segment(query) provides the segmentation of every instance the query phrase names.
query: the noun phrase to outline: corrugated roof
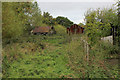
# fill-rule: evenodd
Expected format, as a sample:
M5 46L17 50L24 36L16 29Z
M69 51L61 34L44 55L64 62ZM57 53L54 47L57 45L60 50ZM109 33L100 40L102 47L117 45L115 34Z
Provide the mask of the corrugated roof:
M48 26L49 27L36 27L33 31L33 33L42 32L40 33L45 32L50 32L48 31L52 28Z

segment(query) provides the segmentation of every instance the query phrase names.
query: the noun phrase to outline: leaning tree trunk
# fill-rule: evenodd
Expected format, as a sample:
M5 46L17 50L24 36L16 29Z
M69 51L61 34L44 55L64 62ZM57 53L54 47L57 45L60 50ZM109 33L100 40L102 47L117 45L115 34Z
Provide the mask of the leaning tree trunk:
M115 45L116 41L116 35L115 31L116 33L115 25L114 27L112 23L110 23L111 27L112 27L112 31L113 41L113 45Z

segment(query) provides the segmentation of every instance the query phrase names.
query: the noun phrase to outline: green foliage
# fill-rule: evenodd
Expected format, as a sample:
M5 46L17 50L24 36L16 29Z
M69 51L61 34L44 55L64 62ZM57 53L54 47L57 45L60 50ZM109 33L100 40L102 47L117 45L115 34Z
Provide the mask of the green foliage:
M71 78L114 78L112 77L117 78L119 77L118 72L117 66L115 65L111 65L104 61L107 57L110 58L111 54L108 53L111 52L109 49L114 50L116 49L117 51L117 48L112 48L110 44L101 42L99 41L98 43L91 47L91 48L89 52L89 62L87 62L85 47L84 42L82 42L81 38L84 39L84 35L75 35L69 36L65 35L41 36L43 35L35 36L37 35L33 35L30 37L21 37L16 43L10 44L9 44L3 48L3 73L3 78L9 77L10 78ZM60 24L59 27L61 28Z
M113 46L108 43L104 43L100 41L99 42L99 37L110 35L111 29L110 23L117 25L116 21L117 20L115 11L111 9L107 10L101 10L100 12L99 8L97 11L91 10L86 13L86 18L85 16L86 24L86 33L89 37L86 38L86 42L88 38L90 42L90 44L95 44L91 46L89 46L89 61L87 61L86 54L85 44L84 43L81 39L85 39L83 38L87 35L69 35L71 36L66 35L66 28L64 27L68 27L73 23L66 18L62 17L53 18L48 12L46 12L42 15L41 16L41 12L38 8L38 7L37 3L3 3L3 18L2 16L3 21L2 26L3 24L3 38L5 42L10 43L3 45L2 55L3 57L3 62L2 66L3 70L3 77L6 78L6 77L13 78L118 78L120 77L118 73L118 67L115 65L111 65L106 62L109 58L112 58L109 56L117 56L114 58L118 58L118 55L111 54L114 53L119 53L119 47L117 46ZM25 34L23 38L23 33L26 33L26 31L30 31L32 29L36 26L47 26L49 25L54 25L55 30L58 31L56 35L49 36L49 35L44 36L42 35L33 35L27 36ZM61 25L56 25L57 23ZM115 20L115 21L112 22L112 20Z
M119 49L118 45L114 45L110 44L107 42L101 42L102 44L101 43L101 47L105 52L107 49L107 52L105 53L110 54L118 54L120 50Z
M62 42L64 41L64 36L59 36L53 35L55 36L39 36L23 37L16 43L10 44L5 47L4 47L3 51L4 61L3 59L4 64L1 66L5 67L3 69L3 78L9 77L10 78L44 78L58 78L65 75L73 74L74 72L71 70L66 66L67 60L64 55L65 55L63 44L64 45ZM43 50L42 47L39 47L42 45L46 45L45 46ZM40 46L39 44L41 43L41 44ZM20 53L21 55L21 56L19 55ZM7 48L7 52L6 50Z
M29 35L31 30L35 28L37 26L54 26L54 24L59 35L59 33L66 33L65 30L67 29L63 28L62 30L62 27L58 26L58 28L57 27L56 28L57 24L61 24L65 26L69 26L74 23L69 20L69 19L62 17L53 18L50 14L51 13L45 12L44 12L42 16L41 11L38 6L37 2L32 2L34 3L30 2L25 3L23 2L18 2L12 3L12 2L10 3L3 3L3 7L2 12L3 15L2 20L3 20L2 24L3 28L2 27L3 38L5 43L10 43L9 39L10 40L11 38L11 41L14 40L13 42L21 36ZM63 23L60 23L60 21L64 21L64 25ZM59 29L60 27L60 30L57 29ZM5 39L6 37L6 41Z
M84 24L82 23L77 24L80 26L84 26Z
M38 16L40 13L40 11L36 5L35 7L35 3L30 2L26 3L22 2L17 2L13 3L12 2L8 3L3 3L2 8L3 6L2 13L3 18L2 16L3 23L2 21L3 31L2 29L3 33L3 39L6 38L15 38L23 35L24 34L28 33L28 31L29 33L31 29L32 29L34 28L30 25L38 24L38 21L37 23L39 16ZM34 17L31 18L32 15L37 15L35 19ZM32 23L32 19L33 21L35 23ZM36 19L36 23L35 21Z
M18 37L23 34L23 30L24 28L22 22L21 20L20 22L20 17L17 16L15 11L14 10L15 4L13 3L3 3L2 8L3 6L2 11L2 17L3 15L2 20L2 30L3 34L2 32L3 38L3 39L6 38L14 38Z
M64 26L58 25L54 25L55 31L56 29L57 34L64 35L66 34L66 28Z
M43 23L50 25L50 26L55 25L55 19L49 14L51 13L45 12L43 14Z
M85 47L85 43L80 39L84 39L85 36L84 35L78 36L75 35L71 37L72 39L72 40L68 45L67 43L66 49L67 53L66 56L67 56L69 61L68 66L72 68L71 69L75 71L76 75L77 74L79 75L76 77L83 78L117 78L119 77L118 70L118 64L117 60L119 59L116 60L116 64L112 65L110 65L114 63L114 60L109 63L107 62L106 61L110 60L108 59L104 59L107 57L111 56L110 52L114 49L116 49L118 48L115 48L115 45L114 48L110 46L113 46L108 43L106 43L106 44L100 41L99 41L94 45L91 47L89 47L89 61L87 61L87 55ZM114 57L113 57L114 59L116 58ZM118 56L117 54L116 56Z
M69 27L74 23L71 21L66 17L67 18L60 16L58 16L56 19L56 21L57 23L66 27Z
M33 27L29 25L33 24L29 21L31 21L31 17L34 3L30 2L24 3L26 2L17 2L12 4L14 4L14 10L16 14L16 15L19 19L19 21L23 22L21 23L23 28L25 28L23 30L24 34L28 33Z
M41 26L43 20L40 9L39 10L38 5L36 1L33 5L32 13L31 17L32 15L31 20L32 24L31 22L32 26Z
M86 27L87 25L86 29L85 27L86 33L89 37L90 43L94 43L98 41L97 40L100 38L98 37L103 37L108 36L112 34L112 28L110 24L112 24L116 27L118 24L118 20L117 16L116 9L112 8L108 9L106 8L102 10L99 9L95 10L89 9L85 15Z
M117 32L118 36L117 40L118 38L118 44L120 47L120 1L118 0L117 4L118 8L117 11L118 9L118 27Z

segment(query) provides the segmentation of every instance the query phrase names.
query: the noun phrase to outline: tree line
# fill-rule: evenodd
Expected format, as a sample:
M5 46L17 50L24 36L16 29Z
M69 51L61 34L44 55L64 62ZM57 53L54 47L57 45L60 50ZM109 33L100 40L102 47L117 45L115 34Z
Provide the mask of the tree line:
M56 17L58 18L53 18L53 16L48 12L44 12L42 15L42 13L39 7L38 8L38 3L36 2L3 2L2 5L2 38L5 39L12 39L17 38L26 34L29 34L31 30L35 28L37 26L53 26L57 24L59 24L66 27L67 27L74 23L67 18L60 16Z
M57 24L59 24L66 27L71 27L69 26L73 24L73 22L71 21L66 17L58 16L57 18L53 18L53 16L48 12L44 12L43 15L39 7L38 6L37 2L3 2L2 5L2 38L5 39L13 39L17 38L26 34L29 34L31 30L35 28L37 26L53 26ZM106 8L102 9L99 8L95 10L91 9L90 9L85 13L85 32L88 36L91 43L93 43L97 42L97 38L98 39L101 37L110 36L108 35L113 35L114 37L114 42L117 43L119 38L120 38L118 35L120 35L120 30L118 26L119 26L118 13L118 9L114 7L110 8ZM84 26L84 24L81 23L78 25L83 26Z

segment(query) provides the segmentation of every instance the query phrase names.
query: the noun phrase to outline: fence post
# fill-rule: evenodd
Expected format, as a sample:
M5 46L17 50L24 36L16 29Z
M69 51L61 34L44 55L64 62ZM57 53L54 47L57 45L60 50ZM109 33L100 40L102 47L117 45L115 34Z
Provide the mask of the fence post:
M87 55L86 54L87 62L89 62L89 45L87 41L82 39L82 40L84 44L84 48L85 52Z
M87 42L86 41L87 47L87 62L89 62L89 46Z

